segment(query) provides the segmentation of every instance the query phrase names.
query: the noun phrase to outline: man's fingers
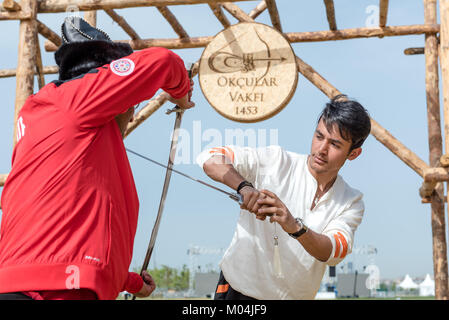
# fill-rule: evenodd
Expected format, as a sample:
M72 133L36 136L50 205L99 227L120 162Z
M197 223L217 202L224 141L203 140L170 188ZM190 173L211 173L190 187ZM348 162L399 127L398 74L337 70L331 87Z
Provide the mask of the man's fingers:
M260 190L260 192L271 197L276 199L277 198L276 194L275 194L272 192L268 190L264 189L262 190Z
M276 207L261 207L257 212L258 215L266 215L268 216L276 214L278 208Z
M261 205L266 205L271 206L275 205L276 199L275 199L271 197L266 197L264 198L259 198L257 201L258 204Z

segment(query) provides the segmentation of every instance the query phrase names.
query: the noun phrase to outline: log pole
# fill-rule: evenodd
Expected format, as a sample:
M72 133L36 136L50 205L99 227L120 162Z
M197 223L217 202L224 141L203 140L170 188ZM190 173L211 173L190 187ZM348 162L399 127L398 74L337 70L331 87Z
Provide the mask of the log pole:
M337 30L337 25L335 15L334 1L332 0L324 0L324 2L326 10L326 14L330 30Z
M19 27L19 37L18 60L16 72L16 93L14 119L14 126L13 145L15 145L17 141L17 127L16 125L19 112L28 97L33 94L34 86L34 78L36 62L36 55L38 42L38 34L36 17L37 13L37 0L22 0L20 3L22 10L29 13L34 18L26 20L21 20Z
M343 29L335 31L296 32L284 33L284 35L290 43L307 42L317 42L343 40L347 40L359 38L382 37L398 36L413 35L417 35L429 33L438 33L440 29L439 25L407 25L405 26L393 26L382 28L365 28ZM161 39L163 38L153 39L121 40L117 40L117 42L128 42L134 50L139 50L153 46L164 47L170 49L180 49L205 47L213 40L214 36L204 36L200 37L192 37L183 39L175 38ZM235 18L241 22L255 22L246 13L237 6L231 3L226 3L222 6L232 14ZM49 52L56 51L58 47L50 42L45 42L45 50Z
M427 118L428 122L429 158L429 163L431 167L435 167L439 166L439 160L442 154L442 140L440 114L439 92L438 57L438 42L436 34L425 34L425 63L426 73L425 77L426 87ZM439 300L449 300L448 280L447 248L445 230L445 212L444 187L443 183L437 183L433 191L430 195L431 205L431 217L434 271L435 285L435 298ZM436 0L424 0L424 10L425 24L433 25L437 23L437 13Z

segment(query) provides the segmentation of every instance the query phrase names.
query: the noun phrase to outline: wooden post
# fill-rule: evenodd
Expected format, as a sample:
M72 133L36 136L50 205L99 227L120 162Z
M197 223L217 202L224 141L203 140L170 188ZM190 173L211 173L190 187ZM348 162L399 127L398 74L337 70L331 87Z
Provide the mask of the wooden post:
M326 9L326 14L330 29L331 30L337 30L337 27L335 15L334 2L333 0L324 0L324 2Z
M275 0L265 0L267 8L269 12L270 17L273 27L279 31L282 32L282 28L280 20L279 14Z
M96 27L97 23L97 13L94 9L94 11L86 11L84 14L84 20L90 24L91 26Z
M37 10L37 0L22 0L20 3L22 10L30 13L33 19L23 20L20 21L19 32L19 37L18 60L16 74L16 94L15 103L14 126L13 146L16 143L17 127L16 125L18 114L26 100L33 93L34 85L34 76L36 63L36 59L37 33L38 35L36 18Z
M449 0L439 0L440 16L440 58L442 78L443 102L444 126L445 154L447 155L449 151L449 41ZM441 163L445 166L447 164Z
M438 40L436 34L425 34L426 93L428 126L429 154L429 163L431 167L438 167L440 158L442 154L442 143L439 96L438 53ZM431 217L433 252L433 258L435 285L435 298L439 300L449 300L448 280L447 248L445 230L445 218L444 187L443 183L438 183L435 188L430 197L431 201ZM424 12L425 24L437 24L437 13L436 0L424 0Z
M389 0L380 0L379 19L379 27L381 27L381 28L386 26L387 20L388 10ZM436 21L435 22L436 24Z
M36 41L36 71L38 80L38 84L39 90L42 89L45 85L45 80L42 62L42 58L41 53L40 46L38 41Z

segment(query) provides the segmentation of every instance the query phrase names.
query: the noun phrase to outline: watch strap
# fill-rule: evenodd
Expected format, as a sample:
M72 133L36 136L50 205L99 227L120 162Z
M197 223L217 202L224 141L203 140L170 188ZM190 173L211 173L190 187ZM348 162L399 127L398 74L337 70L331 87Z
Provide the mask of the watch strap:
M294 219L301 225L301 229L298 231L293 233L289 233L289 235L295 239L299 238L302 235L307 232L308 229L304 224L302 220L303 219L297 218Z
M248 186L252 187L253 188L255 187L249 182L245 180L241 182L237 188L236 192L237 190L237 194L238 192L240 195L240 190L245 187Z

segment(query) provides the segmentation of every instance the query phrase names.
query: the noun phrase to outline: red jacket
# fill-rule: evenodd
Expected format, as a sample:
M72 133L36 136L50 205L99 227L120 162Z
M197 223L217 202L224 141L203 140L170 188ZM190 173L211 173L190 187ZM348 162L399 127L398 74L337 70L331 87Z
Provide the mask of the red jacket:
M120 131L114 117L140 102L149 99L161 88L177 99L186 95L191 86L182 60L171 51L161 48L150 48L132 54L74 79L50 83L36 94L29 97L18 115L17 143L12 155L12 169L4 186L1 202L3 210L0 232L0 293L25 291L58 290L85 288L93 290L100 299L115 299L119 292L127 288L128 270L132 257L132 251L138 216L139 203L131 170Z

